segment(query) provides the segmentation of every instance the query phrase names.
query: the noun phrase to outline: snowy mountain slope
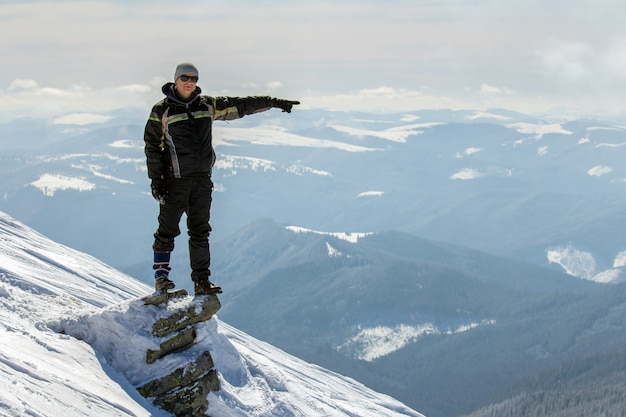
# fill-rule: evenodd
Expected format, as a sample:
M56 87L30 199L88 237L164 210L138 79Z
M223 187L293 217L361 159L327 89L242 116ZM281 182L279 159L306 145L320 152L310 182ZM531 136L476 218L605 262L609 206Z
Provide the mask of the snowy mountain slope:
M7 284L4 274L0 286L0 326L1 330L0 345L0 416L27 416L57 417L62 415L73 416L166 416L143 399L121 375L105 364L99 361L97 353L88 345L68 336L56 333L47 327L47 320L66 309L73 309L78 300L68 295L42 295Z
M132 384L150 375L147 366L128 365L128 352L114 349L116 337L127 337L132 344L138 333L135 326L150 315L137 305L136 297L151 291L148 287L88 256L51 241L5 214L0 212L0 329L0 415L75 416L166 416L139 395ZM217 416L421 416L390 397L375 393L352 380L298 360L213 318L200 332L200 343L210 347L222 382L222 391L210 394L209 414ZM52 329L74 331L93 345Z
M0 270L3 284L36 294L47 296L70 296L90 305L101 307L131 297L146 293L146 286L120 272L116 271L89 255L78 252L70 248L53 242L4 213L0 213L0 233L2 237L0 244Z
M51 241L4 214L0 213L0 322L1 330L0 345L0 416L31 415L57 417L61 415L74 416L163 416L140 396L129 383L109 366L99 361L98 356L90 346L71 337L54 332L48 327L48 321L67 312L81 311L87 307L99 307L147 292L145 286L88 256Z

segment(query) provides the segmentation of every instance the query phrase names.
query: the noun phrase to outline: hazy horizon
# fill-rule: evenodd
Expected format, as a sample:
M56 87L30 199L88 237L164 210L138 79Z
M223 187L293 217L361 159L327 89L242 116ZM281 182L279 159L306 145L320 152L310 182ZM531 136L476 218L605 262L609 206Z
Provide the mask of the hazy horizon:
M199 86L210 95L269 95L300 99L303 108L324 108L381 112L417 110L426 108L477 109L502 108L534 114L623 117L626 92L626 30L621 19L626 13L626 3L608 0L591 3L583 1L460 1L324 1L305 4L274 0L221 2L192 0L180 5L162 1L8 1L0 3L3 34L0 46L4 64L0 69L0 122L23 116L58 117L77 111L102 112L126 108L147 109L162 96L160 86L171 79L177 62L191 61L200 68Z

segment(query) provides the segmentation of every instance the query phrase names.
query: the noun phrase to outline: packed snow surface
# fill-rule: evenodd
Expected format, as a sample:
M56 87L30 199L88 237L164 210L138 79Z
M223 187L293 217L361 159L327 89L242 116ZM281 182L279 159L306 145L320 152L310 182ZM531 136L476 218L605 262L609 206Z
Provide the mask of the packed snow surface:
M198 326L196 344L179 355L164 358L151 365L144 364L145 350L153 342L145 335L148 324L164 313L162 308L143 305L139 298L152 291L149 287L87 255L51 241L0 212L0 399L0 416L70 417L75 416L168 416L138 394L135 387L160 372L192 357L200 350L210 350L219 374L221 391L209 393L209 416L422 416L398 401L368 389L358 382L297 359L268 344L255 339L214 318ZM188 297L180 303L197 302Z

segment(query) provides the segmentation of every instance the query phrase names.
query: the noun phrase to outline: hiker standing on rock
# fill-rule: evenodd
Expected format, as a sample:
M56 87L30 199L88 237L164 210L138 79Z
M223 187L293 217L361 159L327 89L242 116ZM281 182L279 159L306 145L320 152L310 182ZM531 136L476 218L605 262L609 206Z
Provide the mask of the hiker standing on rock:
M175 238L181 233L179 226L183 213L187 215L191 277L196 295L221 293L221 288L210 281L210 260L209 235L212 229L209 223L213 185L211 174L216 157L212 141L212 124L214 120L231 120L278 107L288 114L299 102L263 96L235 97L214 97L201 95L201 89L197 86L199 70L192 63L181 63L176 68L173 82L166 83L162 88L165 98L154 105L146 125L144 136L148 175L151 181L152 196L160 203L157 230L154 234L153 252L154 258L155 290L162 291L174 288L175 284L169 277L171 252L173 251Z

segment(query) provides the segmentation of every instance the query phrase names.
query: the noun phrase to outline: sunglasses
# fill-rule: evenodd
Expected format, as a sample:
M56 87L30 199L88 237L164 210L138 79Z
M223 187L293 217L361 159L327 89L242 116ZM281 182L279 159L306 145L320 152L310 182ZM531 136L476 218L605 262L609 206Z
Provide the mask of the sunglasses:
M182 82L186 82L190 81L197 82L198 80L198 76L194 76L182 75L178 78L180 78Z

